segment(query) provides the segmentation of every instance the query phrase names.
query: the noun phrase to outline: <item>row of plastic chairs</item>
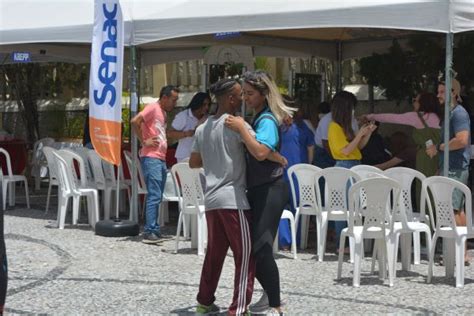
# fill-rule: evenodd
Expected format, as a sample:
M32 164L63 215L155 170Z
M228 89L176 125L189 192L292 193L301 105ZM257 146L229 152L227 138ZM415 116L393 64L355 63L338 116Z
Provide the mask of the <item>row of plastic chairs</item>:
M427 247L429 252L431 248L431 233L430 228L427 224L410 220L403 208L400 198L402 186L399 182L383 175L374 173L371 177L359 181L352 185L349 191L348 198L349 207L348 212L348 227L341 232L339 253L338 278L340 278L343 258L343 251L346 237L353 241L354 259L353 285L357 287L360 282L360 267L364 252L363 239L372 239L376 241L375 246L377 253L379 265L379 276L384 279L386 275L386 263L388 264L389 286L393 285L395 274L395 267L398 249L398 241L401 234L411 234L415 231L427 233Z
M416 178L421 181L426 177L417 171L407 168L393 168L384 172L377 168L364 165L358 166L348 169L335 167L323 169L307 164L299 164L288 168L288 175L293 201L293 206L296 211L296 225L302 220L302 245L304 249L308 235L308 216L316 216L316 231L318 260L322 262L324 258L328 221L348 221L348 198L347 194L349 184L372 176L385 175L396 180L402 185L401 206L401 211L405 213L410 222L424 221L424 217L414 213L412 209L411 185ZM416 231L415 242L415 263L419 264L419 235ZM325 179L325 188L321 191L319 185L321 179ZM324 192L324 206L320 191ZM351 249L351 263L354 255ZM409 265L404 264L404 268L409 269ZM410 247L404 241L404 246ZM407 249L404 254L411 250ZM404 255L405 263L407 262Z
M470 188L460 182L449 178L436 176L424 179L422 183L421 211L427 206L429 210L432 227L425 223L409 221L406 215L401 209L404 205L395 202L401 200L403 188L400 182L379 174L356 183L349 190L349 200L348 227L342 231L340 241L343 248L346 236L353 239L355 250L353 281L353 286L359 286L361 260L364 253L363 239L375 239L379 262L379 276L385 279L387 270L385 263L388 267L389 285L393 286L396 273L396 262L400 235L417 231L426 233L427 248L429 256L427 282L431 282L433 271L435 248L438 238L444 238L444 258L446 269L446 276L451 277L455 274L456 282L456 287L462 287L464 283L464 255L466 238L474 238L474 230L472 226L472 200ZM467 221L467 226L457 226L455 221L452 200L454 190L460 190L465 198L465 209ZM341 278L343 252L340 247L339 256L337 278ZM435 231L431 238L431 229ZM432 213L434 207L436 216ZM456 269L454 274L454 265Z
M42 178L46 177L48 169L47 168L47 162L46 158L43 153L42 149L47 146L47 147L51 147L57 150L69 148L73 148L82 147L82 143L68 142L56 142L55 139L48 137L37 140L34 144L32 154L31 167L31 176L34 178L35 190L39 190L41 181Z
M60 170L56 160L54 154L60 154L61 158L64 160L71 172L70 176L74 183L75 190L88 189L94 189L99 191L103 191L104 219L110 218L110 213L112 198L112 192L117 191L117 182L115 174L114 166L107 162L102 160L95 151L84 147L79 147L72 149L65 149L57 150L51 147L45 146L43 151L47 159L50 179L49 184L46 207L46 212L48 212L52 186L56 186L60 187L59 174ZM118 190L129 190L130 182L122 181L119 185ZM119 168L119 174L123 180L121 168Z
M87 208L89 224L94 228L96 223L99 219L98 191L96 187L89 186L86 181L85 170L84 164L79 164L79 169L83 172L79 182L74 165L74 159L78 157L74 152L63 150L56 150L50 147L44 147L43 150L47 158L50 175L50 179L54 179L55 183L58 187L58 209L57 224L60 229L64 229L66 215L68 207L69 201L72 197L72 223L76 226L79 216L80 198L84 196L87 198ZM53 181L50 181L50 189L51 187ZM48 199L49 202L49 194Z

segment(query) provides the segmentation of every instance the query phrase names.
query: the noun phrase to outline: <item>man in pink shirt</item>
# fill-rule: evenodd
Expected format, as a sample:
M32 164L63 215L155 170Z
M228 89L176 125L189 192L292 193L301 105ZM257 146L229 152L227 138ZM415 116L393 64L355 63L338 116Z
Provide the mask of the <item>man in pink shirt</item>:
M159 101L145 105L147 106L131 120L132 126L142 146L140 153L142 167L148 192L146 201L144 233L143 240L144 243L158 243L161 236L159 224L157 222L159 206L161 201L167 174L166 163L167 140L166 133L166 120L167 116L166 112L171 112L177 103L179 90L175 86L169 85L162 88L160 92Z

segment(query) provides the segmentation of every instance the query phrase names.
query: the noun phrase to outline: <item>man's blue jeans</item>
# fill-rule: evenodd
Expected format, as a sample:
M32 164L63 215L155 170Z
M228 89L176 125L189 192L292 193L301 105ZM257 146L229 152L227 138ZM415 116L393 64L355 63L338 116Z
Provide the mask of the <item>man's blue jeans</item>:
M145 220L144 233L154 233L156 234L160 232L159 224L157 223L159 208L161 202L165 184L166 182L167 170L165 161L156 158L146 157L142 157L141 162L148 193L146 199Z

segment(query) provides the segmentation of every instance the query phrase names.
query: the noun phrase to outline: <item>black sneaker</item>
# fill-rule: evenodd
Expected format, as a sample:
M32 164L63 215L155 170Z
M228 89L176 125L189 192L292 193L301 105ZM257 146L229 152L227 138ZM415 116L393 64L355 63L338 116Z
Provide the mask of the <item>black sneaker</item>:
M158 234L152 233L144 233L142 242L148 244L155 244L160 242L162 237L161 234L157 233Z

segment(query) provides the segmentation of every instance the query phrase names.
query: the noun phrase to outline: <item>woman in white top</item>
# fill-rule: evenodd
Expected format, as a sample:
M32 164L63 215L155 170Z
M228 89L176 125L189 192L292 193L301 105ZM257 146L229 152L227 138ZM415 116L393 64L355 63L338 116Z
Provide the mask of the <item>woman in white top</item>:
M187 160L190 156L194 133L197 126L207 118L210 102L210 97L208 93L198 92L193 97L186 109L177 114L172 123L171 128L166 134L171 138L179 140L177 149L175 155L177 162L181 162Z

